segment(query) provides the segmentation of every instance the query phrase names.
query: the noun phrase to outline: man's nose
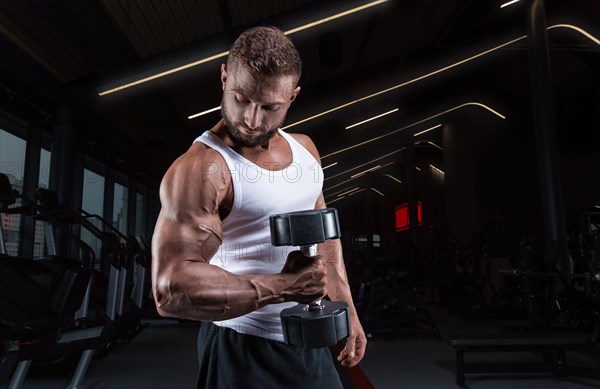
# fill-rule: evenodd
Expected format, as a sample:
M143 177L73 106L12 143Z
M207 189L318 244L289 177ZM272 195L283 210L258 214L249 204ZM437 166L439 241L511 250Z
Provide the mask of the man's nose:
M259 106L252 104L247 107L244 115L244 119L245 123L250 129L254 129L259 127L262 123L262 114Z

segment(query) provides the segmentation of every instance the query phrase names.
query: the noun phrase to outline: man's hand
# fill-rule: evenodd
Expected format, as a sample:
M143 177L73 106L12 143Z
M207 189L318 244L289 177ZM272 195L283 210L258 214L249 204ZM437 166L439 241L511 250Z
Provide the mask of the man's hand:
M355 367L361 360L365 353L367 341L362 327L356 315L351 315L350 319L351 335L346 340L346 345L340 353L337 358L341 365L347 367Z
M280 272L290 275L291 281L284 292L287 296L287 301L294 301L305 304L309 304L321 299L327 294L326 282L327 272L325 262L321 256L317 256L313 257L307 256L300 251L292 251L288 256L285 265Z

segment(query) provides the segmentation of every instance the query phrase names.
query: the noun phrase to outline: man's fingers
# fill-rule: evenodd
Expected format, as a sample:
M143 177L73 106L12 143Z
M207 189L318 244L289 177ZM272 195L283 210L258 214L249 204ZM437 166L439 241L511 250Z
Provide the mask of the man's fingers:
M337 360L341 362L343 366L351 362L351 360L355 357L356 353L355 346L356 339L353 335L347 339L346 344L344 348L340 353L337 358Z
M355 347L356 337L354 336L350 336L349 338L348 336L346 343L346 347L349 359L350 358L354 358L355 354Z

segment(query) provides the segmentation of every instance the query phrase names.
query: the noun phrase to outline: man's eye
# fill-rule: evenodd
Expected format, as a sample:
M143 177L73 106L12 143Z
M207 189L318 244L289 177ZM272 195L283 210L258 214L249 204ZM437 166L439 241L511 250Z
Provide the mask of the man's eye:
M235 96L235 101L240 104L247 104L248 102L248 100L240 96L236 95Z

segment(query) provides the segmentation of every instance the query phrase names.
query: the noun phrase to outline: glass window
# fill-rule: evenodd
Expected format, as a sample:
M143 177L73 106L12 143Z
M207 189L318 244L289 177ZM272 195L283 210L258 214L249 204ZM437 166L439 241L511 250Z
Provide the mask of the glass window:
M119 230L122 233L127 235L127 224L128 202L128 188L116 182L115 183L114 188L114 192L113 221L113 226Z
M39 175L38 186L47 189L49 186L50 166L51 156L51 152L43 147L40 151L40 160Z
M9 181L13 190L23 193L23 180L25 160L26 142L25 140L10 133L0 128L0 172L8 176ZM19 238L19 233L21 221L21 215L2 214L2 229L4 233L5 248L8 255L14 256L18 255ZM20 198L14 206L20 206L22 202Z
M51 153L49 150L42 148L40 151L40 161L39 172L38 187L48 189L49 183ZM33 254L34 258L42 257L45 255L44 250L45 245L44 222L40 221L34 221L34 241Z
M377 248L381 247L381 238L379 234L373 234L372 238L373 240L373 247L377 247Z
M366 235L360 234L362 235L358 235L354 240L354 245L356 249L363 249L368 247L368 236Z
M84 169L84 178L82 204L82 209L91 214L102 216L104 204L104 194L105 178L102 176L88 169ZM86 228L81 228L80 238L93 249L97 260L100 258L101 252L101 241ZM100 220L96 218L92 218L88 220L101 230L102 230L102 225Z
M136 212L136 222L135 235L138 236L146 237L146 225L147 221L146 208L146 196L138 191L137 195Z

